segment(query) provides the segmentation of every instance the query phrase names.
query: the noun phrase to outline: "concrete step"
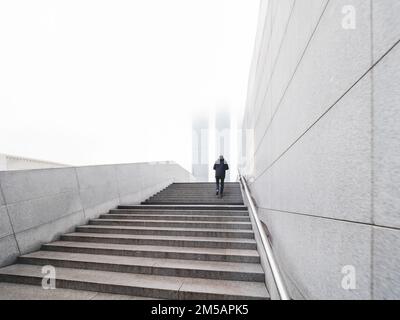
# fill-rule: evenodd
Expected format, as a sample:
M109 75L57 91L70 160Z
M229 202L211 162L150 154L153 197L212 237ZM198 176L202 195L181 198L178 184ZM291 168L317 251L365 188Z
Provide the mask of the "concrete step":
M202 196L215 195L216 189L215 185L214 187L202 190L164 190L157 193L154 195L173 195L178 196L182 195L191 196ZM235 196L242 197L242 192L240 191L236 191L224 188L224 194L232 196Z
M210 188L204 189L193 189L189 190L185 189L169 189L163 190L157 193L158 194L177 194L182 195L180 194L197 195L206 195L214 193L216 191L216 187L215 185ZM226 192L226 194L229 194L241 196L242 194L241 190L234 190L230 188L224 188L224 192Z
M176 236L199 237L210 237L233 238L240 238L253 239L254 235L253 231L228 229L223 230L217 229L194 229L196 228L189 229L153 227L135 227L113 226L84 225L86 226L80 226L76 228L76 232L91 233L103 233L118 234L141 235L157 235Z
M182 201L203 201L203 203L205 203L209 201L215 201L217 200L229 202L241 202L243 205L243 199L240 197L230 197L223 194L223 198L221 198L215 194L213 194L214 195L200 197L202 196L170 196L160 195L149 198L147 201L155 200Z
M153 298L135 296L111 294L92 291L78 290L57 288L53 290L48 290L41 288L43 286L1 282L0 285L0 300L149 300Z
M163 196L159 195L161 196L156 196L146 200L146 202L161 201L185 202L192 201L191 203L198 203L196 202L203 203L216 202L220 203L222 201L226 203L238 203L243 204L243 200L241 198L235 197L227 197L224 195L222 199L218 197L215 195L208 197L169 197Z
M214 182L213 184L205 187L193 187L189 188L185 187L169 187L160 191L161 192L174 192L172 191L181 192L189 192L187 193L193 192L191 193L198 192L207 192L211 190L216 190L216 185ZM223 189L233 193L241 193L241 189L225 185Z
M242 217L249 217L249 212L246 210L238 211L240 210L235 210L231 211L227 210L182 210L160 209L151 209L141 208L139 209L113 209L108 212L111 214L118 214L141 215L158 215L191 216L189 215L198 216L221 216Z
M176 198L180 197L187 198L204 198L202 197L210 198L215 197L215 190L212 190L208 192L198 193L191 193L175 192L177 191L172 192L168 192L164 191L159 193L157 193L150 198L157 197L162 197L160 196L167 197ZM241 199L242 198L242 194L238 193L239 194L235 194L231 192L226 192L224 189L224 196L228 198L237 198Z
M248 299L268 299L269 295L263 282L232 281L224 280L160 276L140 274L133 276L129 273L63 268L60 267L56 269L56 288L76 289L99 292L169 299L233 299L237 300ZM16 264L0 269L0 281L6 282L36 285L41 285L43 277L42 266L21 264Z
M150 203L158 201L166 202L183 203L200 203L204 204L209 203L221 203L221 202L229 204L232 203L236 203L243 204L243 200L239 198L226 198L225 195L222 199L214 195L214 196L206 198L205 197L201 198L191 197L193 198L187 197L166 197L162 196L156 197L151 198L143 202Z
M210 237L188 237L149 235L138 235L116 234L102 234L77 232L79 233L73 233L61 235L60 240L65 241L92 242L101 243L116 244L139 245L166 246L191 247L198 248L211 248L234 249L257 250L255 239L220 238Z
M218 210L231 211L236 210L243 211L247 211L247 207L243 205L200 205L202 204L196 205L185 204L181 205L177 204L161 205L163 204L152 205L146 204L148 205L122 205L118 206L118 209L144 209L146 210L151 209L174 210L211 210L213 211Z
M196 183L190 184L173 184L164 189L167 189L165 190L178 189L192 190L199 189L206 189L215 187L216 184L215 181L209 183L203 184ZM226 182L224 184L225 188L230 189L236 190L240 190L241 188L239 183L235 184L234 184Z
M223 229L252 230L252 226L250 222L232 222L198 221L175 221L161 220L153 221L155 220L117 219L113 215L109 215L108 219L104 218L100 219L93 219L89 221L89 225L124 226L135 226L152 227L156 227L189 228L200 228Z
M42 250L64 252L120 256L145 257L167 259L194 260L211 261L237 262L248 263L260 263L260 258L258 252L254 250L226 249L204 248L196 248L159 246L111 244L104 243L56 241L42 246Z
M191 190L185 189L175 189L177 188L166 189L159 192L156 194L181 194L200 195L204 195L211 194L216 191L216 187L214 184L214 186L206 188L200 189L189 189ZM236 190L229 188L224 187L224 191L228 194L238 195L242 195L242 194L241 190Z
M195 187L199 187L213 185L216 183L213 181L209 181L211 182L175 182L168 186L171 187L186 187L190 186ZM239 182L231 182L225 181L225 183L227 186L234 187L238 187L239 189L240 185Z
M225 202L222 200L218 200L205 202L199 201L198 202L194 201L187 201L187 202L182 200L183 201L159 201L145 202L147 201L140 203L143 205L188 205L198 203L202 205L238 205L238 206L243 204L244 203L238 202Z
M41 251L20 256L17 263L46 266L44 265L51 265L55 267L70 268L128 273L170 276L177 277L185 277L211 279L264 282L264 274L260 264L202 261L152 258L102 255L63 252Z
M212 193L216 191L216 186L214 185L211 187L200 189L190 189L190 190L182 188L180 189L176 188L166 189L159 192L156 194L188 194L195 195L204 194L208 194ZM241 190L237 190L230 188L228 188L224 187L224 192L228 193L226 194L242 195L242 194Z
M225 197L221 199L215 196L215 183L178 183L172 185L150 198L140 205L122 205L99 218L90 220L88 225L76 227L76 232L62 235L59 241L43 245L41 250L20 256L17 264L0 269L0 289L4 281L9 283L9 292L17 291L16 287L27 285L36 285L37 295L44 296L39 286L43 280L42 265L53 265L56 269L56 284L58 289L67 292L79 289L77 296L104 299L136 299L141 297L175 299L269 299L268 293L264 283L265 277L260 260L248 210L243 201L239 183L226 183L225 188ZM31 286L27 290L32 294L33 290Z
M216 186L212 186L214 187L202 190L186 190L182 189L180 190L178 189L164 190L157 193L155 194L178 195L182 195L201 196L205 196L215 194L216 190ZM226 193L226 195L242 196L242 192L240 190L236 191L228 188L228 189L224 188L224 193Z
M159 215L151 214L142 215L138 214L134 215L135 214L120 214L115 213L111 214L104 214L99 216L100 219L120 219L133 220L131 219L138 220L149 220L160 221L158 220L167 221L175 221L179 222L186 221L199 221L210 222L214 221L221 222L250 222L250 217L230 216L201 215L189 215L157 214Z

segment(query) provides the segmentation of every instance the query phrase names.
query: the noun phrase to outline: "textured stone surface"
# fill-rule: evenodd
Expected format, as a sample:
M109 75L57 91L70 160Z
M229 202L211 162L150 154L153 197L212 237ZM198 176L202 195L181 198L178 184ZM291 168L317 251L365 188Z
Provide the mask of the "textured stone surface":
M384 299L388 300L395 299L399 299L400 295L400 230L374 227L373 262L373 297L380 300Z
M10 235L2 238L0 238L0 266L7 265L13 263L20 253L14 235Z
M67 193L60 193L53 196L43 197L28 201L23 201L16 203L7 206L14 229L16 233L24 231L70 215L76 212L83 211L78 192L71 193Z
M5 203L5 199L4 201L3 194L1 188L1 183L0 186L0 207L4 205Z
M261 210L260 213L263 221L267 224L272 236L273 247L281 264L290 280L292 293L296 290L292 287L297 287L305 299L370 299L371 275L371 239L372 227L366 225L356 224L320 218L267 210ZM341 285L343 277L342 268L348 265L354 266L356 270L356 290L344 290ZM295 295L294 298L301 298Z
M126 206L120 206L97 219L91 219L88 225L76 227L74 233L62 235L59 241L42 245L40 251L24 254L35 249L31 246L40 242L34 237L47 234L51 237L57 229L56 223L49 223L17 235L23 255L19 257L17 263L0 269L0 281L21 284L40 284L43 276L40 271L42 266L49 265L56 268L56 288L77 289L107 293L173 299L269 299L269 294L264 282L265 278L248 213L243 206L231 205L242 199L239 184L229 183L226 189L231 196L224 205L187 205L182 207L196 207L195 213L202 211L202 215L194 215L192 211L183 210L175 200L172 205L155 205L164 214L160 217L169 217L168 213L180 213L179 218L191 218L187 220L146 220L147 212L154 213L153 205L149 204ZM214 185L209 183L174 183L163 192L177 199L199 192L198 199L208 200L207 189L213 190ZM18 288L6 286L4 296L13 299L19 298ZM20 297L24 299L28 295L34 295L34 290L28 288L26 292L21 292ZM247 218L247 222L237 222L237 211ZM138 207L143 213L142 218L128 209ZM226 221L207 220L216 214L217 218L225 217ZM37 229L52 227L52 232ZM38 292L40 296L49 297L42 292ZM139 219L126 219L130 215ZM84 293L78 293L76 297L85 296ZM111 299L105 294L101 299ZM25 239L18 238L21 234L25 235ZM67 223L72 220L68 216ZM65 228L65 222L60 227ZM222 212L225 216L217 215Z
M400 2L397 0L372 0L373 16L373 37L374 41L373 45L374 51L374 61L376 61L392 47L396 42L400 40L400 25L399 21L400 11Z
M57 288L53 290L46 290L39 286L8 283L0 283L0 300L148 300L148 298L123 295L110 294L104 293L80 290L63 289Z
M114 208L120 203L119 196L118 185L116 177L116 171L114 166L95 166L91 167L84 167L76 168L77 177L79 182L79 191L80 197L86 218L91 218L108 211L109 209Z
M285 36L282 40L280 51L274 62L274 69L264 71L265 77L271 81L260 84L258 94L260 97L258 103L263 106L255 111L255 144L259 145L274 111L291 79L302 57L304 51L326 4L326 0L313 0L309 1L298 1L294 4L293 11L287 26L287 30ZM284 25L287 21L281 21Z
M74 168L63 168L61 169L27 170L19 171L12 171L0 172L0 178L3 192L7 204L11 204L58 194L76 191L78 187Z
M370 189L371 173L371 132L370 128L371 118L371 96L368 92L371 86L371 78L368 76L349 92L333 109L302 137L284 156L262 175L258 177L252 188L258 206L265 208L294 212L311 214L321 216L371 223L371 213L370 209L371 195Z
M13 233L12 228L9 219L6 207L4 206L0 206L0 239Z
M397 46L377 65L374 71L374 170L374 220L376 224L381 225L395 227L400 227L400 118L400 46Z
M120 193L120 188L124 188L124 203L140 202L174 181L191 181L191 175L185 170L175 163L142 163L136 164L82 167L74 168L49 169L0 172L0 183L2 192L0 196L0 266L12 263L18 252L18 247L23 254L39 248L41 244L54 240L61 234L72 230L77 225L82 224L87 220L98 216L121 204Z
M382 1L378 0L295 1L289 21L287 17L288 1L263 1L265 7L269 2L269 12L264 12L258 27L271 25L270 34L256 39L254 57L263 57L265 65L252 61L248 95L242 126L250 137L243 136L242 154L246 155L242 169L251 185L252 194L261 210L269 213L264 213L264 219L271 234L285 277L290 284L294 298L336 298L341 299L383 297L400 298L400 294L387 279L391 279L397 284L397 274L392 269L399 253L385 240L376 245L368 234L373 227L400 228L400 222L400 110L400 67L400 45L394 46L400 38L399 10L400 4L397 0ZM361 276L360 285L353 293L331 286L338 281L337 268L348 256L347 252L353 253L358 272ZM384 263L381 267L391 271L387 278L379 284L370 262L372 246L378 246ZM347 6L352 6L355 14L355 29L347 29L343 27ZM287 30L281 42L282 28L288 21ZM389 258L391 252L397 257ZM349 241L351 232L354 239Z
M130 274L115 272L62 268L57 268L57 279L64 281L60 283L59 288L77 289L81 289L80 282L85 282L85 287L89 287L91 291L107 290L114 293L170 299L184 299L237 298L247 299L249 298L268 299L268 294L263 283L259 283L240 281L233 281L209 279L196 279L180 277L169 277L138 274L134 277ZM42 275L40 266L18 264L2 269L0 277L19 275L26 277L36 284L41 282L43 275Z
M84 291L73 290L67 289L63 289L45 290L40 286L26 285L22 284L4 283L0 283L0 300L90 300L94 298L97 294L96 292Z
M272 101L272 113L277 109L274 119L267 129L265 136L256 152L256 177L272 163L293 143L357 81L371 66L370 31L369 23L370 13L369 2L358 0L357 4L358 8L358 28L350 32L343 30L341 24L337 22L341 20L341 8L346 1L340 1L330 2L326 10L318 28L299 66L287 91L283 92L286 84L276 86L282 88L282 92L277 88L272 92L279 96L276 102ZM278 73L274 80L278 82L281 78ZM278 103L283 95L282 102Z
M281 45L284 40L284 36L286 32L286 27L289 22L289 18L291 14L294 3L294 0L282 0L280 6L275 6L277 10L275 13L277 15L272 19L267 19L264 30L264 45L261 50L258 63L260 76L256 87L254 111L256 114L260 113L260 108L262 108L265 94L264 88L269 86L272 72L273 73L275 65ZM268 12L272 15L272 10Z
M175 176L177 181L190 181L190 177L182 173L181 175L175 164L171 164L169 168L164 170L160 169L156 163L148 165L140 163L141 164L131 164L121 165L116 167L116 173L119 189L121 203L138 203L161 189L166 187L174 181L173 176Z
M85 222L84 216L82 211L80 211L61 218L54 221L50 221L46 223L40 225L20 232L15 235L17 241L21 252L23 254L39 249L42 244L52 241L56 239L62 234L66 232L70 232L74 230L76 226L81 224Z

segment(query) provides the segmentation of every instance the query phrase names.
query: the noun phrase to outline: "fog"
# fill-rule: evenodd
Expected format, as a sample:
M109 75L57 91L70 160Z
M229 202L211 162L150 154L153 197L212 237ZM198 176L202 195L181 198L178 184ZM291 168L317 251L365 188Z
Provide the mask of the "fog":
M0 1L0 152L75 165L174 160L186 168L191 169L191 118L194 113L203 112L213 114L215 109L222 106L231 109L233 125L239 120L236 116L245 103L248 76L255 38L259 2L255 0L171 0L101 1L97 0L43 1L14 1Z

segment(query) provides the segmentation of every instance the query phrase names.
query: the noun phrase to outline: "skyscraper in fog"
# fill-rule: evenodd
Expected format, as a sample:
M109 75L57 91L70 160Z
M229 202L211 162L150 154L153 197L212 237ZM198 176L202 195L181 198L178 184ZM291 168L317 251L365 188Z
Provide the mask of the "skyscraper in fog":
M201 116L200 114L194 116L192 120L192 173L195 178L199 181L208 181L209 179L209 120L208 116L203 114Z
M225 159L229 162L231 158L230 150L231 138L231 117L229 109L224 108L220 108L216 110L215 120L216 150L216 156L220 155L224 155ZM231 175L229 170L226 174L226 181L230 181L230 177Z

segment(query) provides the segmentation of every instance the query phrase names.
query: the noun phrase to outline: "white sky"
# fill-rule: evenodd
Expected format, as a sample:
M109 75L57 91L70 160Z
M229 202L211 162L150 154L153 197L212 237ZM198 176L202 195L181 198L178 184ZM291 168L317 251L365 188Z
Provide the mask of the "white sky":
M0 0L0 152L75 165L173 160L190 170L191 166L191 114L197 110L211 111L220 105L228 105L234 112L245 105L248 76L254 43L259 4L259 0L74 0L62 1L58 0L38 1Z

